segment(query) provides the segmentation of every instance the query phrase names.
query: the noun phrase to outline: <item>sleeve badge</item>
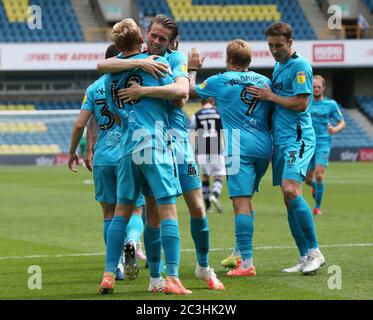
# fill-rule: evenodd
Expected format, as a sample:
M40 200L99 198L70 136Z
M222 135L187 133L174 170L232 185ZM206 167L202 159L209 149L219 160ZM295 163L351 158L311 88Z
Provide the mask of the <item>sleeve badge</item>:
M296 77L298 83L300 84L304 84L306 81L306 75L304 71L299 71L301 72L297 72Z

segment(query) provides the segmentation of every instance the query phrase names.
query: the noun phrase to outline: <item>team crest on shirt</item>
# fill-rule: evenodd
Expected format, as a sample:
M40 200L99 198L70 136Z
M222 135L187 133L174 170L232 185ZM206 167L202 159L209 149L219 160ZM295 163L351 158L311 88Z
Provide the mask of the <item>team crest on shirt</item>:
M207 84L207 80L203 81L200 85L200 89L204 89L205 88Z
M306 75L304 71L300 71L296 73L297 82L300 84L302 84L306 82Z

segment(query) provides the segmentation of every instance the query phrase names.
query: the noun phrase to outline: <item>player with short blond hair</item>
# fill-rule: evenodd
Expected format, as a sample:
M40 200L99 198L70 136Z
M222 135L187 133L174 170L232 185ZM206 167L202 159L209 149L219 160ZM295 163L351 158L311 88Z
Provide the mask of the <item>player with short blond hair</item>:
M236 245L241 255L235 268L227 273L228 276L255 276L256 272L253 259L254 207L252 201L253 194L258 190L260 181L268 167L272 148L272 144L269 126L269 119L272 108L271 103L259 101L251 96L248 91L249 86L267 87L271 85L270 80L264 76L249 70L249 66L251 62L251 48L245 40L237 39L229 43L226 50L226 72L212 76L197 86L193 77L191 81L190 97L201 98L213 97L216 102L216 106L221 116L225 137L225 146L227 173L227 180L229 195L232 200L235 219L235 229ZM197 51L193 48L191 56L198 55Z

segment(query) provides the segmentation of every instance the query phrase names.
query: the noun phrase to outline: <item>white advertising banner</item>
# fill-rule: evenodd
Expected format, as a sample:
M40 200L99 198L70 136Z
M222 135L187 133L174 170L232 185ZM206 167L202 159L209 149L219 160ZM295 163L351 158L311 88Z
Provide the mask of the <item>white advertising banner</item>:
M104 53L108 44L104 43L64 43L42 44L0 44L0 71L62 70L95 70L98 61L104 59ZM293 45L294 49L310 61L314 67L373 67L373 40L347 40L343 41L295 41ZM225 48L227 43L221 42L185 42L180 44L180 51L187 55L191 48L196 47L205 58L204 68L224 68L225 64ZM274 61L270 53L266 42L250 42L253 49L253 53L252 68L273 68Z

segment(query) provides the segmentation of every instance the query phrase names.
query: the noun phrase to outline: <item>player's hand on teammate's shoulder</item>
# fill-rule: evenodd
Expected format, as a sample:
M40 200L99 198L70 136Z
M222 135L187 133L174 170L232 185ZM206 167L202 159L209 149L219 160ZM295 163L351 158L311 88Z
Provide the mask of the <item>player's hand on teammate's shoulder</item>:
M145 59L141 59L141 61L140 68L144 71L148 73L152 74L152 76L158 80L159 80L159 76L162 77L166 77L165 73L169 73L169 69L167 64L160 62L154 60L160 56L154 55L152 55Z
M77 167L79 163L79 157L77 153L76 152L74 153L69 155L68 164L69 169L74 172L77 172Z
M198 70L202 68L205 57L201 56L201 55L196 48L192 48L191 50L192 51L188 53L188 69L194 69Z

